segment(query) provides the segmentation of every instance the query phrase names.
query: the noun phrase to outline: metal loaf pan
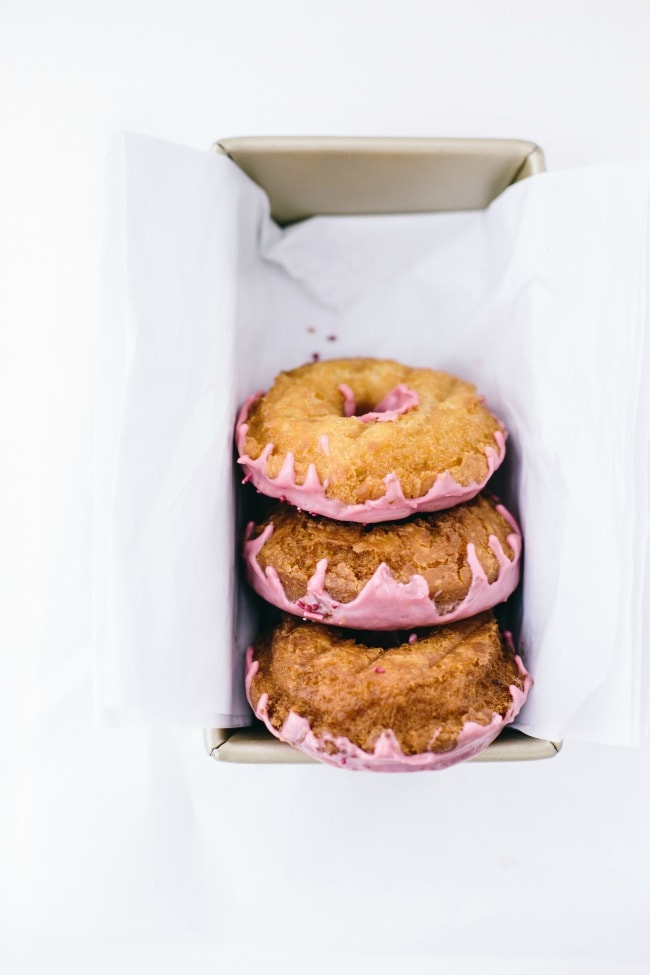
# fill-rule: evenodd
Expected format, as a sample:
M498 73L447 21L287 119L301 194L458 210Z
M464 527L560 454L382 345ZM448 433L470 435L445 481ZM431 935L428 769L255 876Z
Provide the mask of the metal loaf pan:
M457 211L484 209L510 185L545 170L543 151L531 141L504 139L379 138L371 137L243 137L220 140L213 148L225 154L267 192L274 221L283 226L317 215L350 215ZM272 737L260 724L249 728L204 730L206 752L219 761L253 764L313 764L313 759ZM533 738L507 727L495 742L471 761L477 762L534 760L555 757L562 743Z

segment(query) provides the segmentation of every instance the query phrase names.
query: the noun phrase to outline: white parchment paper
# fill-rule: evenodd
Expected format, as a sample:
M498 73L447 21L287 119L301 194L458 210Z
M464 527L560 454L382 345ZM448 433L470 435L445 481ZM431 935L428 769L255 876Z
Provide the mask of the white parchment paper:
M250 721L242 686L242 656L256 622L237 583L232 432L236 408L249 393L268 387L277 372L319 356L373 355L448 370L475 382L509 429L508 456L498 487L521 520L526 544L520 643L536 684L516 725L534 736L629 744L639 740L643 696L642 647L647 638L648 421L646 258L649 162L638 162L541 175L511 187L485 212L434 215L315 218L282 231L269 219L267 197L228 159L133 135L116 138L109 164L103 307L97 366L95 633L98 708L103 720L234 726Z

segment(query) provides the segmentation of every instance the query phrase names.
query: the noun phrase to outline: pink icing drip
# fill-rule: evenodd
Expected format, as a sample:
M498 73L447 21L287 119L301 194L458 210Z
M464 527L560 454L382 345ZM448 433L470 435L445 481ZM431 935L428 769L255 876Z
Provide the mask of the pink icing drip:
M344 403L343 405L345 417L354 417L356 405L354 393L349 385L342 383L338 387L344 398Z
M429 512L445 509L473 498L484 486L503 460L505 452L506 431L502 428L494 432L495 447L489 446L484 449L488 467L485 478L465 486L457 483L448 470L438 475L430 490L423 496L411 499L404 496L399 478L395 473L388 473L385 477L386 492L381 498L351 505L326 496L328 481L320 482L315 465L310 464L304 484L296 484L294 458L292 453L287 454L276 477L271 479L267 471L268 459L274 448L274 444L266 444L258 458L253 459L244 453L248 426L246 421L250 407L262 394L258 393L248 398L241 410L237 421L236 439L240 463L256 488L265 495L276 498L281 497L288 502L313 513L340 520L367 524L407 517L418 511Z
M420 402L419 396L415 391L410 389L404 384L400 384L382 398L373 411L357 416L358 420L367 423L375 421L380 422L394 421L397 417L418 406ZM354 393L349 385L340 383L339 388L344 398L344 415L349 418L355 416L356 402Z
M326 558L319 561L303 596L294 601L289 600L276 570L268 565L264 573L256 558L274 530L270 523L257 538L251 539L253 523L248 524L243 549L249 582L259 595L268 602L291 614L333 625L360 629L387 630L437 625L467 618L489 609L508 598L518 584L522 540L514 518L500 504L497 508L514 530L506 538L513 552L512 562L506 556L496 536L489 536L489 544L499 563L499 573L494 582L490 583L471 542L467 547L467 557L472 573L472 580L466 596L448 613L439 613L434 599L430 597L428 583L420 574L414 574L406 584L396 580L387 564L382 562L354 600L347 603L339 603L324 589L328 562Z
M319 737L313 733L308 720L291 711L279 731L272 725L268 715L268 694L262 694L254 713L274 736L301 750L317 760L336 767L381 772L401 772L425 770L441 770L471 758L487 747L507 724L512 722L525 702L532 680L526 671L519 655L514 657L525 685L522 690L514 685L510 685L511 703L505 716L494 713L489 724L483 725L468 720L462 727L454 747L442 753L428 752L412 755L405 755L392 729L384 730L379 737L372 753L365 752L346 737L326 734ZM250 688L259 665L253 658L254 648L249 646L246 657L246 693L252 707ZM328 745L339 749L333 755L327 751ZM504 634L511 646L510 634Z

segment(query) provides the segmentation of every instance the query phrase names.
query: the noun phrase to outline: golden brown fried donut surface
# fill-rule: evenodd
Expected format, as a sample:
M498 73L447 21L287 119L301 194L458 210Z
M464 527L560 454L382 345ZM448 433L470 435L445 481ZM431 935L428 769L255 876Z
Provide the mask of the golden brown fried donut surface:
M247 693L255 713L275 735L324 762L353 769L399 771L446 767L471 757L487 745L520 710L531 682L508 640L504 640L491 612L470 619L414 634L389 635L350 632L303 621L287 615L248 652Z
M406 366L392 360L356 358L315 362L278 375L270 391L250 398L241 411L237 426L237 443L244 472L261 492L330 518L367 523L405 517L417 511L431 511L453 506L476 495L505 456L505 434L502 424L487 408L473 385L441 371Z
M283 503L272 503L262 521L248 526L244 548L248 580L264 600L301 617L340 626L380 630L440 624L471 616L497 605L509 596L518 583L521 536L514 519L496 499L481 495L464 504L439 512L414 516L406 520L369 525L342 522L311 516Z

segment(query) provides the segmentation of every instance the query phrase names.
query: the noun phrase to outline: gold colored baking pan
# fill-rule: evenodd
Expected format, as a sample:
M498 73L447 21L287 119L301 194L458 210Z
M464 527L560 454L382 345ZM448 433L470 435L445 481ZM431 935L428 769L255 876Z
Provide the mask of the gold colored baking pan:
M204 732L205 747L209 755L218 761L249 764L320 764L306 754L274 738L262 727L254 727L230 730L211 729ZM530 737L514 729L506 728L490 746L469 761L475 762L508 761L529 761L555 757L560 750L561 743Z
M511 184L545 171L543 151L533 142L510 139L461 139L345 137L264 137L223 138L214 145L215 150L225 154L267 192L274 221L283 226L317 215L356 215L442 212L484 209ZM207 753L221 761L237 763L276 763L309 764L313 759L274 738L260 724L244 729L206 729L204 734ZM533 738L508 727L488 748L471 760L476 762L533 760L555 757L562 743Z
M340 137L243 137L221 140L215 147L230 157L245 173L265 190L270 200L272 217L283 226L315 215L346 215L437 212L483 209L511 184L545 170L543 152L533 143L519 140Z

